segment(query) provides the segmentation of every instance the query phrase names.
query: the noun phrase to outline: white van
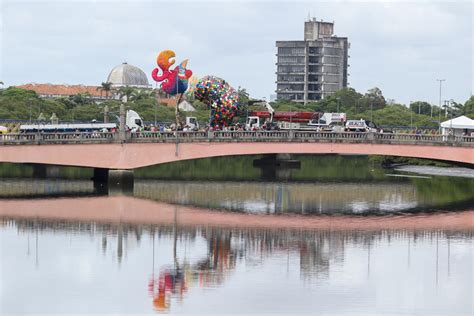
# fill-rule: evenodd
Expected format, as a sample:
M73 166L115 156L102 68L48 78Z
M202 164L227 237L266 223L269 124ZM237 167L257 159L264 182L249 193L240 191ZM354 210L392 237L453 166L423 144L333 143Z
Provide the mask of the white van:
M371 121L367 120L359 119L361 120L348 120L345 127L346 131L357 132L370 132L375 133L379 131L379 130L376 124Z

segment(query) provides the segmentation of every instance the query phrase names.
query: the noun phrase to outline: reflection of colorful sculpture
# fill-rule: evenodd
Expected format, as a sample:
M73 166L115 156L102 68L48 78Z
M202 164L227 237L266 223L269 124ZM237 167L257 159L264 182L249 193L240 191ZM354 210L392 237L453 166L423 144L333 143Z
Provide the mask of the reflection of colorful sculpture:
M201 287L215 287L221 284L226 280L229 273L235 269L237 256L237 252L232 246L232 234L224 232L214 232L203 232L203 237L208 239L208 253L206 257L191 265L187 263L180 265L176 256L174 266L164 266L160 270L158 279L152 274L148 284L148 293L153 299L153 305L156 311L161 312L167 312L171 309L172 298L182 300L189 289L198 284Z
M211 107L211 114L210 123L212 127L221 128L221 127L230 125L239 105L237 92L224 80L220 78L212 76L207 76L201 79L200 79L195 88L194 95L196 99L201 101Z
M153 304L158 311L165 311L169 309L170 294L178 294L181 298L187 290L186 279L184 274L181 269L166 268L161 271L158 280L152 278L149 283L149 292L153 297Z
M170 67L175 63L174 57L176 56L174 52L170 50L167 50L160 52L157 58L157 63L163 74L158 75L160 69L156 68L152 71L152 76L154 80L161 83L160 87L166 93L171 95L175 95L180 93L184 93L187 89L188 85L188 80L192 75L192 71L186 68L188 60L187 59L170 71Z

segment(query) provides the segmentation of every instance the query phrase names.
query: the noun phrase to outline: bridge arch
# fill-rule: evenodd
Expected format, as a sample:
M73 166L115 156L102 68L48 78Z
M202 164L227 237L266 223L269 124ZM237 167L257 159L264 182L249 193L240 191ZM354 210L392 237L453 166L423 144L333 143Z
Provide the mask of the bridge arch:
M335 154L358 155L377 155L422 158L469 164L474 164L474 149L470 147L454 146L450 144L443 145L391 144L362 142L358 143L326 142L256 141L252 142L226 141L217 142L207 141L175 143L169 142L75 144L9 145L0 146L0 162L49 164L56 165L116 169L132 169L170 162L215 157L245 155L272 154Z

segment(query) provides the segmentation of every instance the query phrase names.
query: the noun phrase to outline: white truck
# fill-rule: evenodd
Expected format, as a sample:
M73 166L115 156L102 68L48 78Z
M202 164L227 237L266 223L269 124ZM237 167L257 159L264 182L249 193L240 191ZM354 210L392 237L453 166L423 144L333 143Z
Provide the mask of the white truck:
M324 131L339 131L339 132L343 131L347 119L346 117L346 113L325 113L317 119L313 119L308 122L308 126L318 129L318 128Z
M131 130L133 132L140 130L144 126L142 118L140 117L138 113L132 110L127 110L126 113L126 120L125 120L127 128Z
M344 128L344 124L346 120L346 113L326 113L322 114L319 112L276 112L266 100L260 100L253 104L263 105L266 109L266 111L250 111L245 124L246 130L253 130L263 128L272 129L275 127L281 130L307 130L338 131L342 132Z
M186 117L185 124L186 127L187 125L191 132L192 131L198 131L199 129L199 124L196 117Z
M370 132L375 133L379 131L379 129L375 123L371 121L362 119L358 120L348 120L345 127L346 131L355 132Z

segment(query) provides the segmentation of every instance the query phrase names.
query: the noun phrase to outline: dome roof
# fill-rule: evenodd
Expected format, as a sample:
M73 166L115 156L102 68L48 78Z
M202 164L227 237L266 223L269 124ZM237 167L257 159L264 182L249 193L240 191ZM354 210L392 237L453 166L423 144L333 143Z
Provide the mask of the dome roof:
M108 77L106 82L112 83L112 86L118 87L123 86L140 87L144 88L146 87L150 87L146 74L139 68L135 66L128 64L125 62L113 68Z

